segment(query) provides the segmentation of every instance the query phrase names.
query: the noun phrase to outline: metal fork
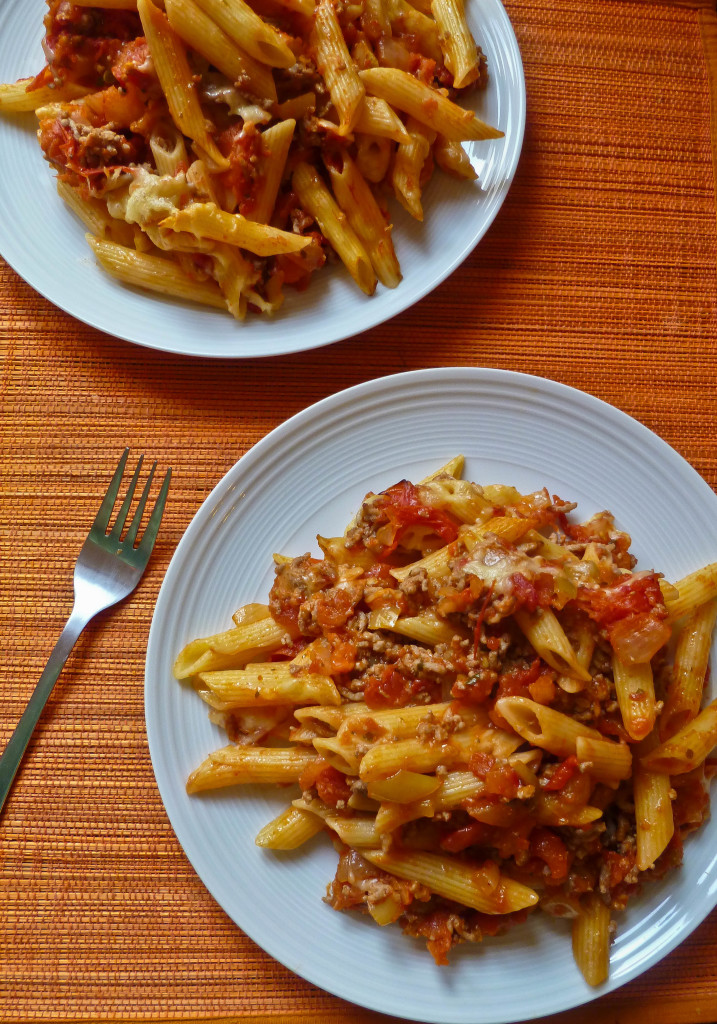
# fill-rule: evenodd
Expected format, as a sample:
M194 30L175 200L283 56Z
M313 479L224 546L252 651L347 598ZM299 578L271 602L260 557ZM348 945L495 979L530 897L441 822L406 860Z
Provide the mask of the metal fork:
M157 463L153 464L126 535L121 537L144 460L140 457L115 522L108 533L109 524L129 453L125 448L104 499L78 557L74 572L74 603L70 617L61 634L21 718L0 759L0 811L3 806L31 736L54 685L73 647L84 628L95 615L126 597L135 589L145 569L159 529L171 477L171 467L167 472L140 543L135 545Z

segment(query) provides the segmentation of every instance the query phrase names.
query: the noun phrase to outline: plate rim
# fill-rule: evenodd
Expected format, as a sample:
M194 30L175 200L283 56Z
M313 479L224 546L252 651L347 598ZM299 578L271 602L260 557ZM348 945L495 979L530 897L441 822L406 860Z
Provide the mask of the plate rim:
M711 501L717 510L717 495L692 465L671 445L640 421L617 407L590 393L552 379L522 372L486 367L452 366L416 370L376 377L329 395L296 413L270 431L243 454L215 485L195 513L174 552L161 586L151 624L147 650L145 684L145 715L149 713L151 677L154 656L153 633L156 639L155 618L166 587L168 592L173 585L175 575L180 574L183 550L189 551L212 509L231 487L277 446L279 450L286 439L304 430L307 425L320 422L327 412L336 414L368 395L377 400L387 392L425 382L435 385L455 380L456 374L484 385L506 383L558 398L568 396L605 416L618 429L628 424L637 438L648 440L661 451L671 453L672 467L679 466L702 492L703 500ZM717 900L717 894L710 900L704 900L697 911L691 909L689 926L656 951L650 951L646 966L636 965L623 977L612 979L596 990L586 991L581 998L557 1001L548 1008L542 1007L530 1016L506 1016L503 1021L529 1021L535 1017L579 1007L623 986L663 960L699 926L713 909ZM339 980L334 984L316 978L309 969L298 967L272 951L263 940L256 938L252 922L239 922L226 910L237 927L270 956L312 984L338 997L377 1012L395 1014L407 1020L447 1023L455 1019L449 1016L426 1016L416 1012L398 1014L395 1008L388 1009L379 1001L372 1001L368 992L362 1000L346 993ZM150 744L150 756L162 802L178 841L200 879L219 906L225 909L213 886L206 882L176 831L173 815L174 801L170 798L168 803L162 788L153 749ZM148 743L151 730L147 720ZM454 1020L463 1022L466 1018L459 1016Z

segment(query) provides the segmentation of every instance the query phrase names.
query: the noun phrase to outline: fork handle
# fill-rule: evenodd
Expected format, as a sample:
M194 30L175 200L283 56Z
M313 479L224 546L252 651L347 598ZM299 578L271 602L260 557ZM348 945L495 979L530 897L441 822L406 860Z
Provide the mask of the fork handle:
M47 664L5 749L0 758L0 810L2 809L32 734L57 679L71 651L90 618L74 608L48 660Z

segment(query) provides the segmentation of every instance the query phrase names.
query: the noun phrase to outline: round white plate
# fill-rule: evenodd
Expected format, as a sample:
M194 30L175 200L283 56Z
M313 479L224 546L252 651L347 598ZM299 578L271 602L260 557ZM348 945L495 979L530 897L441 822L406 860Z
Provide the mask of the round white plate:
M469 254L488 229L505 198L518 162L525 124L525 86L519 49L509 20L500 0L469 0L469 22L489 62L489 86L483 94L475 93L476 113L505 132L505 139L467 144L469 155L480 176L480 182L457 181L438 172L425 191L425 223L419 224L392 202L395 247L405 277L396 290L379 286L374 297L364 297L340 264L316 275L305 293L287 288L284 306L274 318L251 315L241 324L226 313L141 292L114 281L97 266L85 240L85 228L55 195L55 174L44 160L35 137L35 115L0 115L0 253L29 284L62 309L90 325L135 343L160 350L190 355L239 358L274 355L316 348L364 331L400 313L440 284ZM43 0L2 0L0 7L0 81L10 81L38 73L44 63L41 51Z
M334 912L321 900L337 866L335 852L323 835L291 854L257 849L253 836L286 805L287 795L251 786L188 798L183 787L190 771L227 740L192 689L172 679L172 660L188 640L231 627L231 614L244 602L266 601L273 577L272 554L320 553L314 537L340 534L367 491L381 489L404 477L418 480L456 454L466 455L466 477L482 483L506 482L528 491L545 486L565 499L577 500L581 519L607 507L631 534L641 568L662 570L670 580L717 559L717 498L699 475L669 446L632 418L586 394L540 378L498 370L445 367L382 378L339 393L298 414L265 437L231 469L203 504L176 550L160 592L150 634L146 670L146 716L149 744L159 789L177 837L205 885L232 919L272 956L313 983L348 1000L385 1013L423 1021L480 1024L525 1020L578 1005L629 981L668 953L706 916L717 900L717 820L687 840L684 866L663 882L650 884L618 920L618 937L612 948L610 981L596 990L586 985L572 959L569 925L538 913L504 937L455 949L449 967L436 967L422 943L405 937L397 927L380 928L358 914Z

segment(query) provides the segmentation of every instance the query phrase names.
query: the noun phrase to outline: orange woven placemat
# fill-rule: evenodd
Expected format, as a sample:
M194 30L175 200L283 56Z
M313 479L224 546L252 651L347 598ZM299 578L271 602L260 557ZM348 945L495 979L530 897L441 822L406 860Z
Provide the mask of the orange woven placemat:
M525 63L529 117L524 150L515 183L496 222L474 254L441 288L393 322L319 352L238 363L179 359L129 346L77 323L47 303L0 263L0 327L3 350L0 416L0 626L4 651L0 680L0 743L10 734L70 608L72 566L107 475L125 443L175 467L174 485L155 556L134 598L90 625L67 664L0 824L0 1019L10 1021L224 1017L250 1024L301 1022L366 1024L382 1019L322 993L272 961L228 920L193 873L169 826L153 781L143 720L143 661L154 599L174 548L204 496L244 451L287 416L342 388L382 374L435 365L487 365L537 373L586 390L634 415L681 451L714 487L717 482L715 369L717 236L714 171L714 113L717 25L713 3L632 2L628 0L507 0ZM553 1021L694 1022L717 1020L717 917L713 914L683 946L650 972L591 1008L561 1015Z

